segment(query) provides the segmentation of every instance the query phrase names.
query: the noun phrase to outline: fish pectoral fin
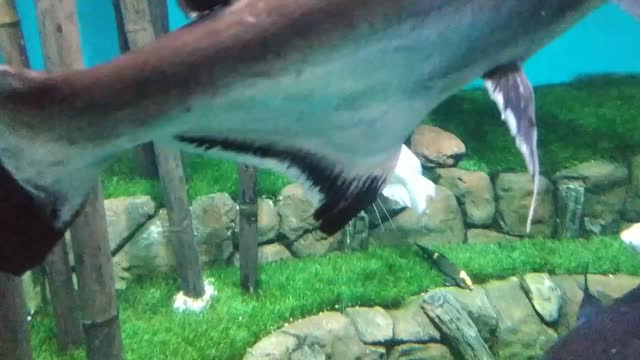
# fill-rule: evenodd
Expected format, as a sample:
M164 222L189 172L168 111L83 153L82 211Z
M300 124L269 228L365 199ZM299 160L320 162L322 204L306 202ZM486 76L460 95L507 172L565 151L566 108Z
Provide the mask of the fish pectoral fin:
M637 18L640 19L640 0L613 0L613 2L617 4L624 10L628 12Z
M21 68L4 65L0 65L0 95L2 95L14 91L27 88L31 86L39 80L45 77L45 73L31 70L25 68Z
M219 155L233 160L281 172L300 182L319 197L315 202L319 205L313 213L313 217L321 231L330 236L338 232L361 211L374 203L396 163L400 150L400 145L395 153L371 167L357 171L358 164L352 164L353 161L342 159L335 160L324 154L306 149L270 143L260 143L219 137L186 135L174 136L183 148L185 144L207 152L221 153Z
M529 233L537 201L537 196L539 177L539 164L537 148L537 132L535 110L535 98L533 88L520 66L516 64L501 65L490 71L483 76L485 86L490 96L497 106L502 116L502 120L508 125L511 135L515 137L517 147L524 157L528 171L533 178L533 194L527 220L526 231Z
M91 187L98 182L98 167L75 174L71 177L47 184L29 180L21 182L14 175L0 160L0 272L9 273L16 276L20 276L43 262L51 250L63 237L65 232L77 216L83 207Z

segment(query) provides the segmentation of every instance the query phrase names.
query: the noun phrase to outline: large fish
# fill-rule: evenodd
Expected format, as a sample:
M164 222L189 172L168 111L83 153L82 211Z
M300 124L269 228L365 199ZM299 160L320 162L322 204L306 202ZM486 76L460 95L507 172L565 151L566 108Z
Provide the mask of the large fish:
M603 308L593 313L584 321L579 324L569 333L553 345L544 355L543 360L634 360L639 358L640 350L640 285L628 292L609 307Z
M322 230L330 235L344 226L351 218L374 201L396 163L403 141L433 107L478 76L483 78L511 130L532 174L537 178L536 140L533 92L519 65L525 60L604 2L595 0L238 0L140 49L93 68L50 74L6 67L0 69L0 270L18 275L39 264L74 219L102 168L115 153L151 140L186 150L222 157L282 171L318 191L318 207L313 215ZM636 12L640 7L637 1L624 1L628 9ZM207 0L182 2L206 4ZM210 1L214 6L225 1Z

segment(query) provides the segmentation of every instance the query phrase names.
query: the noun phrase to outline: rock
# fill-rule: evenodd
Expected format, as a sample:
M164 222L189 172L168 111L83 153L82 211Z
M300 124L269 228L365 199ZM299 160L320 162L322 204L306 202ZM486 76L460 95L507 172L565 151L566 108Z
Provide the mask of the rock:
M487 345L491 347L494 343L498 324L498 316L495 310L487 298L486 291L481 287L477 286L471 291L464 289L450 287L439 289L453 296L468 315L475 325L481 337Z
M485 226L490 225L493 221L495 213L495 203L493 186L489 177L486 173L475 171L470 171L454 168L445 168L436 170L440 177L439 184L450 190L456 197L460 204L467 223L476 226Z
M580 180L584 182L587 191L598 192L622 185L626 185L628 181L628 169L622 165L605 161L596 160L588 162L582 163L572 168L562 170L556 173L553 178L554 182L561 180Z
M390 316L381 307L365 308L356 307L346 309L345 314L351 319L362 342L369 344L383 343L391 339L393 335L393 322Z
M560 311L563 301L562 291L554 284L549 275L542 273L530 273L524 275L521 279L521 284L534 309L546 324L555 324L559 319Z
M247 352L243 358L245 360L286 360L290 359L289 355L294 349L298 347L298 342L296 337L279 331L277 331L262 339L251 348Z
M418 295L408 300L404 305L397 309L391 309L386 311L393 321L393 342L397 343L412 342L436 342L440 340L440 333L431 322L421 309L422 297Z
M526 236L526 224L532 197L533 189L533 183L528 173L500 173L496 180L497 214L498 222L502 231L511 235L522 236ZM547 179L541 176L539 181L538 200L532 223L530 236L540 236L549 237L553 234L555 226L555 211L552 191L553 187Z
M369 216L363 211L362 211L344 227L342 242L345 250L364 250L368 248L369 242Z
M624 211L624 220L631 222L640 222L640 155L635 155L630 162L630 174L631 182L628 191Z
M587 192L585 199L585 204L583 213L585 230L588 234L595 235L604 235L617 234L621 226L622 212L623 212L626 193L626 186L620 186L609 190L597 193L591 192Z
M463 217L454 195L443 186L436 186L436 192L425 214L419 215L411 209L407 209L393 219L396 231L374 229L370 231L370 243L376 245L390 245L413 244L417 242L429 244L463 243L465 236Z
M338 312L327 312L303 319L287 325L279 331L285 334L292 336L309 348L317 347L323 351L325 358L334 359L346 359L369 358L371 350L366 347L360 340L354 326L348 317ZM310 353L317 355L317 350L310 350Z
M620 223L625 205L625 201L628 185L628 170L625 166L615 163L604 161L590 161L578 165L572 168L560 171L554 175L554 181L570 180L583 182L586 191L583 212L584 229L588 234L595 235L613 234L620 230Z
M560 310L560 317L556 329L558 336L564 336L575 327L579 307L583 294L579 287L575 276L569 275L552 275L551 278L554 283L562 291L563 305Z
M411 150L420 160L423 166L427 167L450 166L454 166L466 152L465 145L454 135L435 126L421 125L416 128L411 138Z
M106 215L109 243L112 251L123 244L130 236L146 222L152 218L156 210L156 205L150 196L136 196L130 197L113 198L105 200L104 204Z
M475 228L467 230L467 242L471 244L474 243L496 243L517 241L521 239L521 238L498 232L486 229L481 229Z
M258 243L261 244L273 240L279 232L280 220L277 209L274 203L271 199L263 198L259 198L257 203L258 207L257 229L258 233Z
M343 237L343 229L329 238L324 233L319 230L315 230L302 236L291 245L291 250L295 257L318 256L323 255L329 252L337 250L340 248L340 244Z
M303 186L297 183L293 183L286 186L281 192L279 196L277 210L280 217L280 231L290 240L295 241L304 233L309 230L317 227L317 224L313 218L313 214L315 207L312 201L305 192Z
M262 245L258 247L258 264L264 264L277 261L288 259L292 257L292 256L288 249L279 243L273 243L271 244ZM233 263L235 266L239 266L239 253L235 252L233 259Z
M496 310L498 317L497 341L494 348L497 357L501 359L530 359L537 358L556 341L557 337L555 332L542 324L525 295L522 291L519 282L514 276L505 280L491 282L484 287L490 302Z
M169 272L175 270L175 259L174 254L167 236L167 231L168 223L166 209L161 209L153 219L149 220L120 253L116 257L120 266L133 276L143 276L161 272Z
M560 180L557 184L557 212L559 226L558 233L558 238L575 238L580 236L585 197L585 186L583 180Z
M237 205L227 193L217 193L199 197L194 200L191 207L193 225L194 229L194 238L199 248L200 258L202 262L211 262L215 264L224 264L229 259L233 252L233 243L239 210Z
M393 348L389 355L388 360L454 360L454 358L447 347L442 344L436 343L424 344L408 343L406 344L402 344Z

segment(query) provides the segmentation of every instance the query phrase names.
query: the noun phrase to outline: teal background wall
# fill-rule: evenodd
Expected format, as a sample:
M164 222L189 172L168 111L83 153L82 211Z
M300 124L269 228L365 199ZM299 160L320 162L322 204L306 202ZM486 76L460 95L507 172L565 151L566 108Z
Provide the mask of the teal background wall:
M578 75L602 73L640 73L640 23L614 5L606 4L564 35L553 42L543 49L525 64L525 69L532 82L536 85L568 81ZM111 0L77 0L82 46L86 66L92 66L109 60L119 54L114 17ZM26 37L29 57L33 68L42 69L43 64L33 0L16 0L16 6L21 17L23 30ZM168 0L170 15L170 25L173 30L188 21L179 10L175 0Z

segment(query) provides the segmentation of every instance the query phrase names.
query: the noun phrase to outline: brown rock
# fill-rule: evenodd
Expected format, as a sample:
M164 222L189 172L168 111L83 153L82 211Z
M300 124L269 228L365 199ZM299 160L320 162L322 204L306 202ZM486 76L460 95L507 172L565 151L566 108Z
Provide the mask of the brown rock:
M448 166L454 166L466 152L465 145L454 135L437 127L425 125L421 125L416 128L411 139L411 149L421 161L422 165L427 167Z
M295 241L304 233L309 230L317 227L317 223L314 221L313 214L315 208L313 203L306 193L303 186L297 183L293 183L286 186L280 193L278 203L277 210L280 217L280 231L289 239Z
M486 173L475 171L470 171L454 168L436 169L439 176L439 184L450 190L456 197L461 206L466 222L475 226L485 226L490 225L493 221L495 213L495 203L493 186L489 177Z
M504 242L517 241L521 239L521 238L498 232L487 229L479 229L469 229L467 232L467 242L471 244L472 243L500 243Z

